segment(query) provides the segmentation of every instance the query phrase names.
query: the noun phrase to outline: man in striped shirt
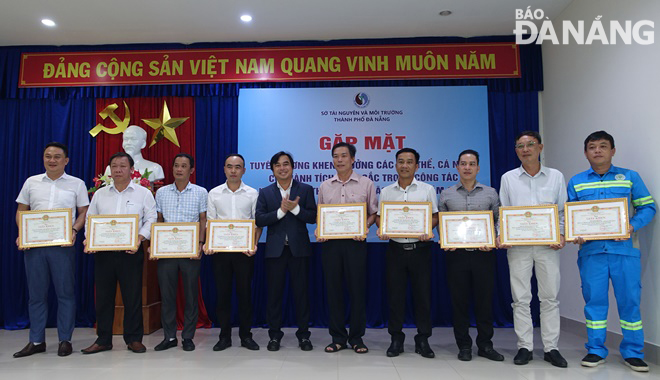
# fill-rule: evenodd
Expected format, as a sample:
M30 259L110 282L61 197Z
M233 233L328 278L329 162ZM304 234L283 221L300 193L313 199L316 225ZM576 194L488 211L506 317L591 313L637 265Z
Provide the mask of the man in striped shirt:
M637 372L646 372L650 369L643 359L644 338L640 310L641 286L641 251L633 245L632 239L622 239L586 241L580 237L572 241L580 245L578 261L585 304L585 313L588 341L586 346L588 353L582 360L581 365L588 367L595 367L602 363L609 352L605 346L607 321L609 282L611 278L618 308L623 339L620 345L620 351L626 365ZM616 151L613 137L605 131L598 131L589 135L584 141L584 153L591 166L588 170L574 176L568 183L568 201L583 201L614 198L627 198L635 211L629 222L629 232L633 233L648 224L656 214L656 205L640 176L637 172L612 165L612 159Z

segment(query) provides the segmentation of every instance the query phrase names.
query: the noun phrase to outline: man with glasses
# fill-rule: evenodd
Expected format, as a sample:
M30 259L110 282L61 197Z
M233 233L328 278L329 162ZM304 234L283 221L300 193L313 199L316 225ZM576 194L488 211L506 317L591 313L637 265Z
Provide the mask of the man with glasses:
M560 328L559 302L557 298L560 284L560 259L559 250L566 244L562 234L560 244L545 246L512 246L500 244L499 248L508 249L507 255L510 273L510 280L513 302L514 328L518 338L518 352L514 358L514 365L526 365L532 360L533 340L533 327L530 309L530 302L532 298L531 280L533 268L537 279L540 305L541 334L544 347L544 360L559 368L567 368L567 363L558 350L558 343ZM548 204L558 204L560 231L564 231L564 204L567 200L564 175L557 170L543 166L539 160L543 145L539 133L534 131L524 131L518 135L515 141L515 149L522 166L505 173L501 178L500 195L501 206L530 206Z

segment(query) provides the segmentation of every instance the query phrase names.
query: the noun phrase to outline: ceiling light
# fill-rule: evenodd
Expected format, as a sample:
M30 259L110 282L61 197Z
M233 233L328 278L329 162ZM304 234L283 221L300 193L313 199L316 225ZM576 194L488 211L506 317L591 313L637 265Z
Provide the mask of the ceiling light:
M241 21L245 22L249 22L252 21L252 16L245 14L240 17Z
M452 11L448 10L444 10L438 13L440 14L438 15L443 16L448 16L452 14Z
M43 24L50 27L54 27L56 25L55 22L49 19L43 19L41 20L42 24Z

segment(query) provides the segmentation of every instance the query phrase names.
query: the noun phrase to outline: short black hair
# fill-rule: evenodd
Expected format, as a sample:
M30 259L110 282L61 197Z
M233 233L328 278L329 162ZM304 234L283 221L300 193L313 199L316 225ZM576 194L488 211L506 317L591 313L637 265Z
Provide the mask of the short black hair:
M243 162L243 167L245 167L245 161L244 157L240 154L236 153L231 153L226 156L224 161L223 166L225 165L228 158L233 157L239 157Z
M522 132L517 135L513 143L517 143L520 138L524 136L528 136L537 139L538 143L542 145L542 140L540 134L536 131L527 130Z
M479 164L479 153L476 151L471 149L467 149L458 154L458 160L460 163L461 156L467 154L471 154L475 156L477 161L478 166Z
M611 147L609 148L613 149L615 148L614 137L605 131L601 130L602 131L597 131L592 133L588 136L587 137L584 142L584 149L586 152L588 143L592 141L602 140L606 140L610 142Z
M418 152L414 149L410 148L402 148L396 153L395 157L398 161L398 156L403 153L411 153L414 155L416 164L419 162L420 156Z
M116 158L126 157L128 159L130 166L130 167L134 167L134 161L132 157L128 154L125 152L117 152L110 157L108 166L111 166L112 161Z
M332 147L331 154L334 155L334 152L337 148L344 147L348 148L350 156L354 158L356 154L356 149L354 145L346 142L340 142L338 143L337 143Z
M61 143L57 142L49 142L45 147L42 154L42 156L49 147L55 147L63 150L65 157L68 158L68 150L67 146Z
M173 166L177 158L182 157L187 158L189 161L190 167L193 168L194 168L194 158L190 155L186 153L180 153L176 155L173 160Z
M292 156L290 152L280 151L275 154L272 157L270 161L270 165L271 171L274 171L274 167L277 163L281 156L287 156L289 159L290 163L293 169L294 163L294 161Z

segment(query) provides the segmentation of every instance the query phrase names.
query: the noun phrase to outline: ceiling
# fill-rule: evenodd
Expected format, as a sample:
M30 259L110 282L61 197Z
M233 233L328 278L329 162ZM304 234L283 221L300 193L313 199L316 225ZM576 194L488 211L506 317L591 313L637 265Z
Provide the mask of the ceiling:
M0 46L17 45L76 45L175 42L185 43L206 42L303 40L324 40L354 38L383 38L394 37L511 35L515 27L515 9L542 9L551 20L574 0L328 0L176 0L0 0ZM55 20L57 26L52 29L41 24L43 17ZM252 15L254 20L248 25L238 19L245 13ZM437 14L443 10L451 10L453 14L444 18Z

